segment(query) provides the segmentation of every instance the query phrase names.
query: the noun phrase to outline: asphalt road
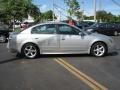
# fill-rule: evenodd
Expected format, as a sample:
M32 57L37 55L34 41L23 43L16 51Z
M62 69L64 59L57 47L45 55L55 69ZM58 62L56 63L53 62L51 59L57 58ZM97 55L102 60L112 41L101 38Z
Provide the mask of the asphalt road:
M96 58L98 57L93 57L89 55L43 55L40 57L36 59L26 59L22 57L16 57L16 55L11 54L6 48L6 44L4 43L0 43L0 90L94 90L108 90L106 89L113 90L120 90L120 36L118 37L113 37L116 43L116 48L115 52L111 53L104 57Z

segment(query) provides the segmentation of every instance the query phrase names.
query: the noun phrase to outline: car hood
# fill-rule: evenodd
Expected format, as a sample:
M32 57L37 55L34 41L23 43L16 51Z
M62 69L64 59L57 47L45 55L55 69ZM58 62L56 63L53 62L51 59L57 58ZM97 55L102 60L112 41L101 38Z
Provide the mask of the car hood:
M93 34L89 34L94 38L97 38L102 40L105 39L111 39L111 37L109 37L109 36L97 33L91 33Z

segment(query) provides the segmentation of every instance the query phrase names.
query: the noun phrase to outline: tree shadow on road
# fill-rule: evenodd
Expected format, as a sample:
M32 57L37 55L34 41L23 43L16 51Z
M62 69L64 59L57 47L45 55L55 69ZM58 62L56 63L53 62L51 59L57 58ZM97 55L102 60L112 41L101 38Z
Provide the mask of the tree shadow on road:
M62 57L60 58L65 57L96 57L89 54L52 54L50 55L41 55L37 58L53 58ZM109 53L103 57L115 56L119 55L119 52L118 51L114 51L114 52Z
M11 62L23 59L24 57L16 55L16 57L14 58L9 59L0 61L0 64L8 63Z
M13 58L11 59L0 61L0 64L2 64L14 61L18 60L20 58Z
M54 54L50 55L41 55L37 58L35 59L46 58L57 58L60 57L58 58L67 57L94 57L94 56L87 54ZM27 59L25 57L18 55L15 56L17 57L9 59L0 61L0 64L9 63L10 62L17 61L23 59ZM116 56L120 54L117 52L113 52L108 54L104 57L111 56Z
M109 52L107 56L115 56L119 55L119 52L115 52L117 51L110 53Z

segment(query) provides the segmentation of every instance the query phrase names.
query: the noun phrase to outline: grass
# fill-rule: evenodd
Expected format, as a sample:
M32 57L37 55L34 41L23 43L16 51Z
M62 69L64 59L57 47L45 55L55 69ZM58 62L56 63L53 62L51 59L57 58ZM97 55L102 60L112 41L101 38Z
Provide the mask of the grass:
M15 28L15 30L13 31L17 32L21 32L21 28Z
M21 32L21 28L14 28L16 29L12 32Z

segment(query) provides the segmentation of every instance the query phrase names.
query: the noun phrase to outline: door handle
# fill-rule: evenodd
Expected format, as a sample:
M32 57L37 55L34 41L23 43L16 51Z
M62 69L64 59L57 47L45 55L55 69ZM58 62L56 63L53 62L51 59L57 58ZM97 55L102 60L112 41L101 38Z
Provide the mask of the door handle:
M65 38L62 38L62 40L65 40Z
M38 39L40 38L36 38L34 39Z

